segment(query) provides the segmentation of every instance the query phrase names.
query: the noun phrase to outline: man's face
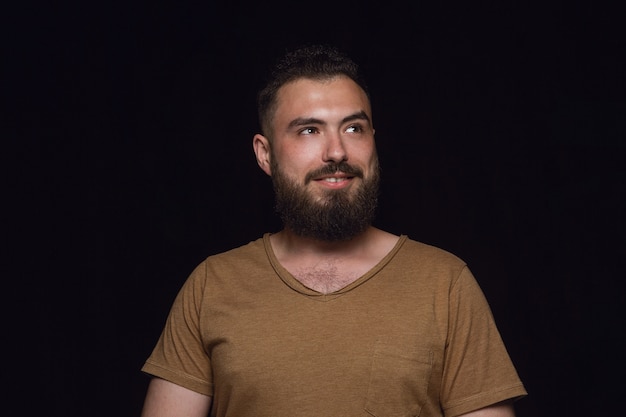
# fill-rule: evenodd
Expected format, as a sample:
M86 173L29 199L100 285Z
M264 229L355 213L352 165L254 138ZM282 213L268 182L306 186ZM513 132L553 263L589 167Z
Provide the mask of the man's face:
M379 172L369 100L361 88L347 77L337 77L330 80L320 80L301 79L283 86L280 91L273 125L274 137L271 144L270 169L276 193L276 207L286 226L296 234L327 241L345 240L355 236L371 224L376 206L379 181Z

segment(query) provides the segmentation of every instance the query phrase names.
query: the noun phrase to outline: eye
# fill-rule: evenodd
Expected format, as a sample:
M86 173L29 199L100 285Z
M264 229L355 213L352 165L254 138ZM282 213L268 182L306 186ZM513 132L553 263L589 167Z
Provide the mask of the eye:
M310 135L314 134L318 132L318 129L314 127L306 127L304 128L299 130L298 133L301 135Z
M359 133L363 132L363 127L360 125L351 125L347 127L346 132L347 133Z

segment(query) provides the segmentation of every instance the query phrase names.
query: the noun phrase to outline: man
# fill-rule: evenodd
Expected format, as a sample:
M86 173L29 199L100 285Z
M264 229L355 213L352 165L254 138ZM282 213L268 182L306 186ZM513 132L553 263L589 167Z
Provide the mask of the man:
M483 295L464 262L445 251L372 227L380 178L369 97L355 63L332 48L310 46L288 53L277 65L268 84L259 94L259 116L263 134L254 135L253 146L260 168L273 178L277 208L285 228L234 250L209 257L195 269L176 298L161 338L142 370L153 375L145 401L143 417L188 416L325 416L434 416L513 417L512 401L526 394L503 345Z

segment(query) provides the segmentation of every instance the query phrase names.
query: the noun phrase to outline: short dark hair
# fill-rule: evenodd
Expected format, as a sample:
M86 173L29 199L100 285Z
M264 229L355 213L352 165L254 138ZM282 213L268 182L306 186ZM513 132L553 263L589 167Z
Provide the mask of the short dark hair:
M369 92L358 65L344 53L332 46L316 44L303 46L287 52L283 57L279 59L270 71L268 80L257 96L257 104L259 123L263 134L271 138L272 134L271 124L276 108L276 101L278 90L287 83L303 78L318 80L324 80L333 78L337 76L347 76L363 89L369 100Z

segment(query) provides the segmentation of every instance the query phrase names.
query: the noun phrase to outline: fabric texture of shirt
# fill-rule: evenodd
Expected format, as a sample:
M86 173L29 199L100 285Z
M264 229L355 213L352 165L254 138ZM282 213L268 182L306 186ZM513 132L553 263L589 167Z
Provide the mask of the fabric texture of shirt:
M524 396L526 392L504 346L485 297L465 263L446 251L402 237L391 252L366 274L339 291L325 295L305 287L278 263L267 234L262 238L227 252L209 257L193 271L176 298L156 347L142 368L144 372L212 397L211 416L293 417L298 416L441 416L452 417L508 399Z

